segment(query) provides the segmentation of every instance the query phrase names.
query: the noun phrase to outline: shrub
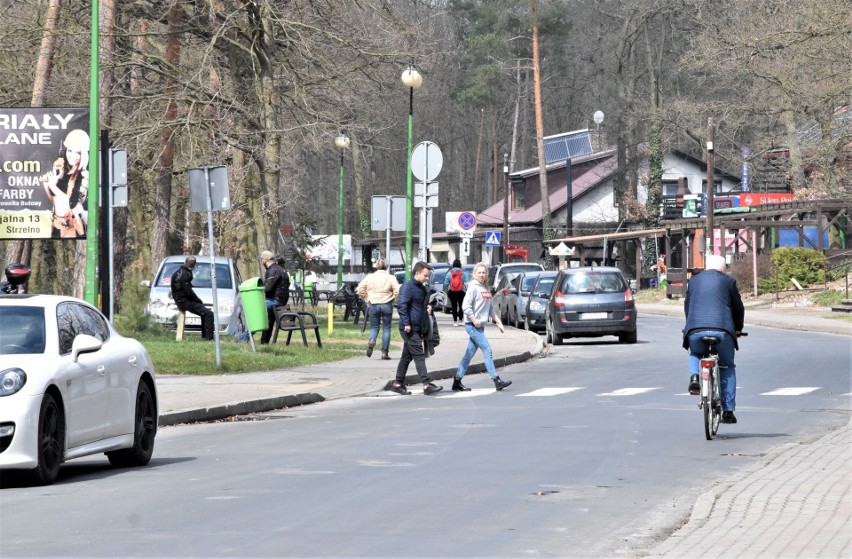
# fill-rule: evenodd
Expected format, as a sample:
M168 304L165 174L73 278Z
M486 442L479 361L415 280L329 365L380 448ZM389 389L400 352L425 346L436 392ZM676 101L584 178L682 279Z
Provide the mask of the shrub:
M825 282L828 265L827 259L823 253L812 249L797 247L780 247L772 251L772 262L775 266L777 274L779 288L789 288L794 286L790 278L795 278L801 286L806 286Z

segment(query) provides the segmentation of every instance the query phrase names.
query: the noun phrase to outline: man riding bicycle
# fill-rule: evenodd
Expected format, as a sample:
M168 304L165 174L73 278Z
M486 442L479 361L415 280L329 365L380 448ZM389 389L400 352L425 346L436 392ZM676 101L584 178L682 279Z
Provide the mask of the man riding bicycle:
M742 331L744 324L744 309L736 281L725 273L726 263L724 257L717 255L707 255L704 270L689 281L684 304L686 322L683 332L683 347L690 351L689 362L690 375L689 392L693 395L698 395L700 391L699 376L699 363L701 358L709 353L709 346L700 340L702 336L716 336L721 340L717 347L719 359L720 381L722 396L722 423L737 423L734 413L736 389L736 372L734 360L735 352L738 348L736 334Z

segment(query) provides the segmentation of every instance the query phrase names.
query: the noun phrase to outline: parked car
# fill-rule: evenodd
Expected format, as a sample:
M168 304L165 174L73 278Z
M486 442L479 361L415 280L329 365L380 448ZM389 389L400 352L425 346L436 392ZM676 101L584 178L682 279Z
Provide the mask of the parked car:
M438 295L435 298L437 310L443 310L449 307L449 301L447 296L444 292L443 287L444 279L447 272L451 267L449 264L443 263L429 263L433 270L427 287Z
M525 312L525 320L524 325L527 330L538 332L545 330L545 311L552 289L557 272L553 271L538 272L535 283L530 291Z
M504 275L509 273L516 274L529 271L544 271L543 266L537 263L507 263L494 266L489 269L487 279L489 288L493 294Z
M0 410L0 470L25 470L37 483L49 484L56 480L61 464L66 460L104 452L113 466L141 466L147 464L152 456L158 422L158 401L153 364L145 348L137 340L120 336L99 311L84 301L70 297L49 295L9 295L0 297Z
M505 274L502 278L492 296L492 307L496 310L501 321L504 325L508 323L509 304L511 295L517 293L519 274Z
M545 273L540 271L531 271L518 274L516 283L516 291L509 294L508 301L507 323L512 325L517 328L522 328L526 321L526 311L527 303L532 288L536 282L539 274Z
M633 294L621 271L614 267L583 267L560 270L555 280L546 310L546 323L547 341L556 345L561 345L565 337L598 337L608 335L617 335L621 343L637 343L636 319L637 315Z
M150 286L149 301L145 308L145 313L151 316L159 323L172 327L176 326L178 309L172 298L171 289L171 277L185 261L186 255L167 256L161 263ZM219 326L220 331L225 331L233 313L238 296L238 286L242 283L242 279L234 261L230 258L218 255L215 259L216 265L216 278ZM193 287L195 292L208 308L213 309L212 283L210 257L199 256L193 272ZM188 312L185 318L185 327L189 330L201 330L201 318Z

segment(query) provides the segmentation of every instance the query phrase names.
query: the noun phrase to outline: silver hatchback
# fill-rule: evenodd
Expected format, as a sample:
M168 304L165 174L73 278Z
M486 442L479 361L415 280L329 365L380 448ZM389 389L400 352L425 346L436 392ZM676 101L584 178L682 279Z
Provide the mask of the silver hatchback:
M150 286L149 301L145 308L145 313L151 316L158 322L170 327L175 327L177 318L178 310L171 293L171 277L185 261L186 255L167 256L161 263ZM238 287L242 280L233 259L222 256L215 257L218 312L220 332L226 330L235 308L238 296ZM213 309L211 266L210 256L198 256L196 265L193 271L193 289L207 307ZM185 325L188 330L200 330L200 317L187 312Z

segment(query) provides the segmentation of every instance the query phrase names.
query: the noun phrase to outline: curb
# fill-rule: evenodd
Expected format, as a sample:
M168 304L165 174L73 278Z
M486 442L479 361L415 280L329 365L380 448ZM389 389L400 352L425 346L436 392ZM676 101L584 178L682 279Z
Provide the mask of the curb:
M238 402L212 407L172 412L160 414L157 426L162 427L180 424L206 422L220 420L229 417L317 403L327 399L318 393L302 393L298 394Z

